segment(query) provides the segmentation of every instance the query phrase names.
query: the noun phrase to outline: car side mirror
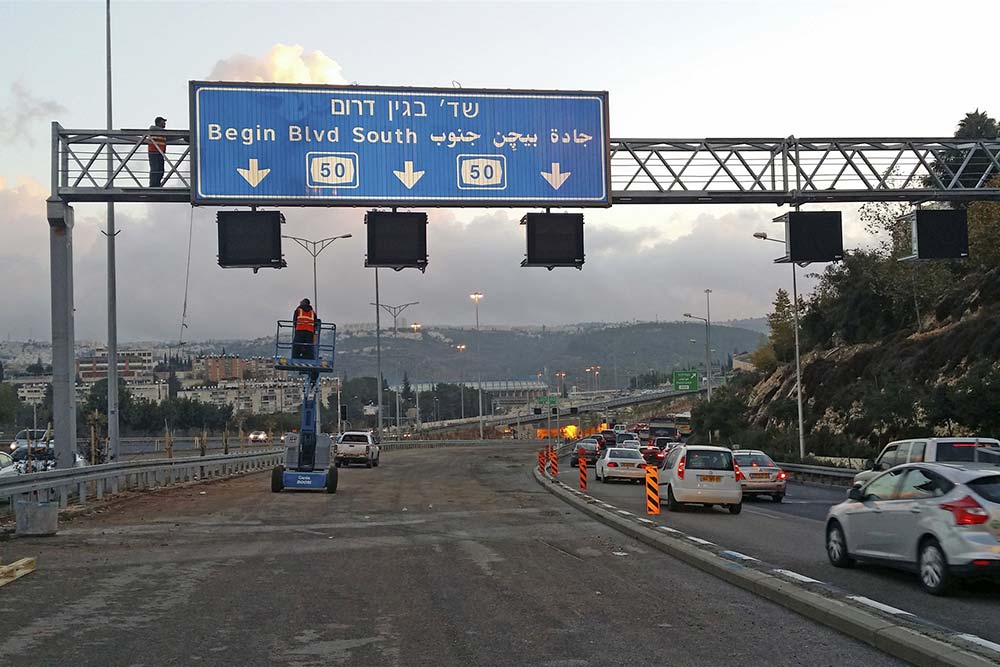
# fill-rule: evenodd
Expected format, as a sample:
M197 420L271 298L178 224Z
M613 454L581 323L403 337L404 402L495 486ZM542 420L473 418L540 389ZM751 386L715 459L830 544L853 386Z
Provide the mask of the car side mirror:
M865 495L860 486L853 486L848 492L847 496L849 500L856 501L864 501Z
M876 466L875 460L871 459L867 459L865 463L865 469L868 470L874 470Z

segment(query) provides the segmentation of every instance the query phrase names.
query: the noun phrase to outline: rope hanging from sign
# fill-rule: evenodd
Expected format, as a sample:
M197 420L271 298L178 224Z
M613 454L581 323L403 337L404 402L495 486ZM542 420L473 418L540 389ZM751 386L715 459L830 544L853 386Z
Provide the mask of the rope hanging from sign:
M189 285L193 231L193 220L194 206L190 207L189 233L185 279L184 295L179 337L179 345L183 345L183 339L184 331L187 327L186 321L188 301Z

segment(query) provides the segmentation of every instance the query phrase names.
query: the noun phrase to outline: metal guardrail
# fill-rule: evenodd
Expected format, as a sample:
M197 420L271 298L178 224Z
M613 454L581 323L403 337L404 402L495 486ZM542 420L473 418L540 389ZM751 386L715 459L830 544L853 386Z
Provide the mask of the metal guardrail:
M58 500L60 508L68 506L71 500L85 505L92 486L95 499L101 499L105 494L167 486L199 479L220 478L240 473L265 469L281 463L285 452L281 447L247 453L174 459L158 459L106 464L25 474L0 479L0 500L33 493L40 500Z
M859 471L854 469L800 464L784 463L778 462L778 466L793 476L796 480L820 482L837 486L850 486L853 482L853 478Z

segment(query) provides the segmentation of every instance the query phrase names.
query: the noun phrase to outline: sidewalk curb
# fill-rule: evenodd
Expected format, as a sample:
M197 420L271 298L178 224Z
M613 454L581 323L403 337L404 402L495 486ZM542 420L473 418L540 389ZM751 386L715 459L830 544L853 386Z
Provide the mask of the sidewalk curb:
M723 558L705 548L669 537L633 520L593 504L560 482L543 475L533 468L535 480L551 493L587 515L647 545L697 568L861 641L898 658L924 667L995 667L996 661L969 651L962 647L921 633L879 615L825 596L804 586Z

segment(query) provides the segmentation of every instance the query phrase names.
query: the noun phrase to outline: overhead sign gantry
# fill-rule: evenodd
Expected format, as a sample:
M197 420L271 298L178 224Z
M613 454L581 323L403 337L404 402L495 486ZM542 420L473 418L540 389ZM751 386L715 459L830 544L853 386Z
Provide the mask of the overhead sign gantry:
M607 206L611 205L607 92L524 91L190 82L192 161L191 203L204 205L261 203L277 205L360 206Z

